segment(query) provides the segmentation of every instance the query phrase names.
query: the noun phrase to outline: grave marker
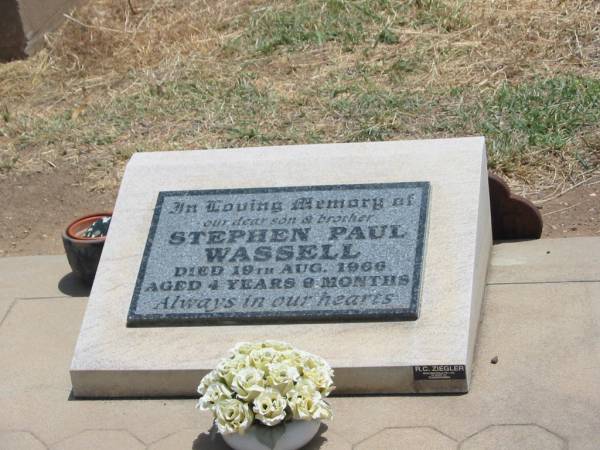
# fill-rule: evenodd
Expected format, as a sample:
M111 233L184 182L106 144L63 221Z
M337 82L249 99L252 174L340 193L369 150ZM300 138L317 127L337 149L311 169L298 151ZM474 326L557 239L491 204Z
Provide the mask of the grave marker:
M194 395L201 376L213 368L226 351L240 341L281 340L324 357L335 370L336 393L468 392L472 360L491 244L490 212L485 147L482 137L440 140L316 145L135 154L127 166L70 369L75 397L169 396Z
M429 189L428 182L372 184L216 190L170 191L159 192L128 316L128 326L150 326L249 323L285 321L417 320Z

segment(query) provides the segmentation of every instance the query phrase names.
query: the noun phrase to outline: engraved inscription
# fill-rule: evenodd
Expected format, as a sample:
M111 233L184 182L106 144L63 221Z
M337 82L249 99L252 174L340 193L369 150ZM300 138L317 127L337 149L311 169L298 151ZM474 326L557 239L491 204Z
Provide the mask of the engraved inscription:
M429 189L428 182L380 184L160 192L157 202L128 316L128 326L196 325L269 322L369 320L415 320L418 316Z

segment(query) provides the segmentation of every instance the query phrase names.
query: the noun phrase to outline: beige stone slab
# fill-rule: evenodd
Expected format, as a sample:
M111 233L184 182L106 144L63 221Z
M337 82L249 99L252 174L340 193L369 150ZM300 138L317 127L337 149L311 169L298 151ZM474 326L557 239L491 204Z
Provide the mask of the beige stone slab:
M415 365L465 365L469 372L491 242L491 233L485 152L483 137L443 140L292 146L227 150L150 153L136 154L127 166L116 204L112 222L78 341L71 369L74 391L77 396L115 396L190 395L195 392L194 380L211 369L224 354L238 342L248 340L279 339L327 358L338 373L338 388L345 393L386 392L426 392L433 388L450 392L465 392L467 384L464 380L449 380L446 385L414 382L412 370ZM158 193L162 191L198 189L220 189L400 182L429 181L431 186L428 236L426 246L420 318L412 322L285 324L253 326L217 326L154 328L126 328L126 320ZM330 170L343 162L343 170Z
M600 281L600 239L593 237L579 237L577 238L543 239L517 243L511 242L496 243L493 247L493 254L488 275L487 283L493 284L500 283L580 281Z
M78 330L85 303L83 299L59 299L29 300L16 300L9 313L5 318L0 329L0 340L3 344L0 348L0 359L5 380L0 386L1 392L5 391L35 389L37 385L63 389L68 397L69 390L65 388L65 380L68 384L68 375L64 371L64 365L69 363L68 347L60 346L51 346L52 342L67 343ZM28 358L22 358L25 353Z
M529 449L562 450L566 448L566 441L559 436L538 425L532 424L504 424L502 425L493 425L470 437L463 442L461 449L468 450L512 450L516 448Z
M229 447L220 439L216 439L216 436L210 436L210 432L198 434L198 429L191 428L189 429L185 429L169 435L152 443L148 448L148 450L168 450L179 449L196 448L200 449L205 448L209 448L223 450L229 450ZM189 446L191 442L193 446Z
M465 395L344 397L332 398L335 415L309 449L348 449L352 446L371 449L418 448L495 448L541 450L557 448L597 450L600 426L600 383L596 374L600 363L600 283L577 282L573 283L540 283L491 286L487 287L470 394ZM18 300L0 329L0 367L6 371L0 379L0 448L50 448L76 448L86 442L107 442L115 448L127 448L128 443L142 442L148 449L225 449L220 439L210 440L210 416L194 410L195 400L119 400L69 401L69 360L83 312L83 301L75 299ZM498 357L498 364L489 363L494 356ZM524 243L512 243L515 250Z
M426 450L430 449L445 450L453 450L457 448L457 442L450 437L431 427L392 427L380 431L360 442L353 448L357 450L369 450L376 449L401 450L405 449Z
M381 430L397 427L415 429L430 427L470 448L477 448L482 434L495 443L493 448L552 448L557 439L569 443L571 449L592 449L597 445L600 427L600 385L596 372L600 362L600 283L579 283L557 284L539 284L488 286L470 393L465 395L424 397L420 396L348 398L335 399L336 417L331 428L354 443L362 440L366 429ZM519 442L527 442L531 446L521 447ZM498 364L489 362L498 355ZM514 426L507 433L504 427ZM565 303L573 306L564 310Z
M48 448L34 436L31 432L23 431L0 431L0 448L14 450L45 450Z
M89 295L89 289L72 274L66 256L62 255L6 257L0 259L0 273L4 276L0 277L0 297L13 298L41 298L75 296L82 297Z
M66 298L62 299L18 300L0 328L0 365L4 374L0 378L0 429L23 430L34 430L39 433L45 443L49 445L61 442L89 429L120 430L125 427L129 433L147 443L153 442L183 427L207 429L211 426L209 418L198 415L190 401L174 400L167 402L163 400L135 402L121 401L68 401L71 389L68 369L85 306L85 301L81 299ZM191 414L181 414L186 410Z
M92 448L96 450L112 450L116 449L139 450L143 450L146 448L143 442L142 442L125 430L86 430L76 435L68 438L52 446L50 450L79 450L87 448Z
M12 307L14 302L14 298L12 297L4 297L0 296L0 324L2 324L8 313Z

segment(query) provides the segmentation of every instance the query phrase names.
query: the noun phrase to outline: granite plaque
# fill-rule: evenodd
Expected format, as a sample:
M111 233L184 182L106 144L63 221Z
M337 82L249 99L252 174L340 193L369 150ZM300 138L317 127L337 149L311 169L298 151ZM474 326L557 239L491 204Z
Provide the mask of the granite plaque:
M128 315L127 326L153 326L335 321L414 320L418 319L429 191L429 182L398 183L217 190L165 191L159 193Z

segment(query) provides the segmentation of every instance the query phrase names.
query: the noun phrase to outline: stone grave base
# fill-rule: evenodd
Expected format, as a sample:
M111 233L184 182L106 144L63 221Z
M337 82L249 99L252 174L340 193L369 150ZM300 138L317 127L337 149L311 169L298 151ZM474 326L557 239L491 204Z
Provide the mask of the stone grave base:
M344 394L466 392L469 386L471 365L491 244L490 214L484 138L463 138L443 140L341 144L136 154L128 164L116 204L110 229L73 358L71 373L74 395L79 397L185 396L194 395L199 378L211 369L237 342L269 339L282 340L326 359L336 371L337 393ZM429 222L426 237L419 319L412 321L350 322L325 323L157 327L127 328L127 317L157 198L159 192L198 189L223 189L409 182L430 182Z

